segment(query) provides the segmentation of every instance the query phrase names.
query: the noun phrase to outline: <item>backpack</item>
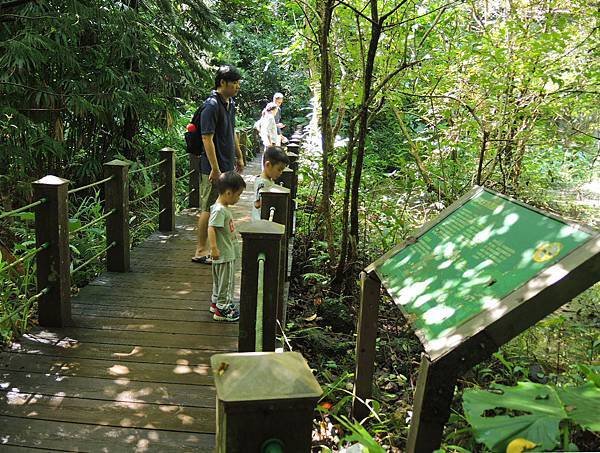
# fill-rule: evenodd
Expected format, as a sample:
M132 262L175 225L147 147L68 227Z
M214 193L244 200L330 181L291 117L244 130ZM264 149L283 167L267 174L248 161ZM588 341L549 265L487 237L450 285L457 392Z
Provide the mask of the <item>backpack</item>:
M204 153L204 149L202 139L200 128L200 119L203 108L203 105L197 109L192 118L191 123L187 125L188 131L184 133L184 136L186 144L187 152L194 155L199 156Z

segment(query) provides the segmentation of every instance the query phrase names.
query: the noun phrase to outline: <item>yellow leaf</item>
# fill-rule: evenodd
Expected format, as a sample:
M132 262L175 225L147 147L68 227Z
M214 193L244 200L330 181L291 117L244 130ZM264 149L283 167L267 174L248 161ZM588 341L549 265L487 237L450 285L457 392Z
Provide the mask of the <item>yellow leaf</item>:
M527 450L534 448L538 445L526 439L522 438L516 438L509 443L506 450L506 453L522 453Z

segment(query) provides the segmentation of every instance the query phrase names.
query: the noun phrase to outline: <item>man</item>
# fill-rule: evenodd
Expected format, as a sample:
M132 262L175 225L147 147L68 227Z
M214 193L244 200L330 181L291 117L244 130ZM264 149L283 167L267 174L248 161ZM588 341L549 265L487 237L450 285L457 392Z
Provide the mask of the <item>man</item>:
M239 142L235 132L235 103L233 98L237 95L240 89L241 74L234 66L226 65L219 68L215 77L215 88L204 103L200 120L200 129L204 150L200 158L200 206L201 212L198 219L198 238L195 255L192 259L193 262L211 264L210 254L207 246L208 224L211 206L216 201L218 194L215 184L221 174L235 169L239 174L243 171L244 163Z
M275 121L277 128L277 134L279 135L281 143L287 143L286 137L282 135L282 130L285 126L281 121L281 113L282 105L284 97L282 93L278 92L273 95L273 102L279 107L275 116Z

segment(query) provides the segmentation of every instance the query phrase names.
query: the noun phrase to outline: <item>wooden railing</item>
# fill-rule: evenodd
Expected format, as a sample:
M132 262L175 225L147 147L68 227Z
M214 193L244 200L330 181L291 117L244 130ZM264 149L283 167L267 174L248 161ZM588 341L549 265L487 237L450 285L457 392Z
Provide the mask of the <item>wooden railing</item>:
M104 179L68 191L69 181L52 175L48 175L32 183L35 201L31 204L10 212L0 214L0 220L34 208L36 248L26 255L36 259L37 294L27 301L39 300L39 325L46 327L60 327L72 325L70 296L71 292L71 275L80 270L106 253L106 268L112 272L127 272L130 268L130 205L153 196L158 196L159 212L148 218L138 228L158 217L158 230L169 233L175 229L175 189L177 179L189 178L191 190L187 193L190 205L194 203L198 192L199 170L195 159L190 158L190 171L176 178L175 173L176 158L174 149L164 147L160 152L159 162L130 171L130 164L120 160L114 160L104 164ZM104 189L104 214L73 231L69 232L68 195L99 187ZM105 219L106 246L77 267L72 268L69 237L96 224ZM129 179L130 175L158 167L159 183L157 188L135 200L129 200ZM4 267L4 271L24 260L25 256L10 265Z
M238 229L242 237L242 274L240 294L240 323L238 348L240 352L263 351L275 351L277 333L283 335L286 323L287 301L291 268L291 250L295 225L295 196L297 192L298 153L300 149L301 133L293 136L287 148L287 154L291 161L290 165L276 182L277 186L261 190L261 220L241 224ZM257 326L260 331L257 335Z
M261 190L261 219L241 224L238 228L242 237L242 272L240 298L239 353L213 355L211 359L217 393L217 452L240 451L275 452L302 452L310 450L312 422L315 405L322 393L321 389L303 357L296 352L275 353L277 333L284 334L295 221L295 198L297 191L297 163L302 137L299 129L286 149L292 163L282 174L275 187Z

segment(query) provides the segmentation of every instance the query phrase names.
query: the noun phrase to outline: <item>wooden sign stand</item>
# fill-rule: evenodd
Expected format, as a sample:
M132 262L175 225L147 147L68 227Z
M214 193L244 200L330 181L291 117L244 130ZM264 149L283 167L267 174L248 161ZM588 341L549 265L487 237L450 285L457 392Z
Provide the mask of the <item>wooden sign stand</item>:
M381 285L389 290L381 278L381 266L390 259L416 242L426 233L471 200L485 192L513 204L558 221L587 234L588 238L519 286L514 289L497 303L487 308L483 303L480 312L458 325L444 338L429 342L423 332L415 331L426 351L422 356L414 401L413 412L407 444L407 452L430 452L439 448L445 424L448 419L457 378L474 366L487 358L500 347L543 318L600 280L600 235L593 231L566 221L484 188L476 187L441 213L439 217L423 226L416 235L391 250L367 268L361 275L361 297L359 314L353 410L353 417L359 420L368 415L370 410L363 402L371 398L375 355L375 342L377 335L377 317ZM396 296L395 301L409 320L413 321L414 314L408 313ZM398 297L398 287L394 294Z

